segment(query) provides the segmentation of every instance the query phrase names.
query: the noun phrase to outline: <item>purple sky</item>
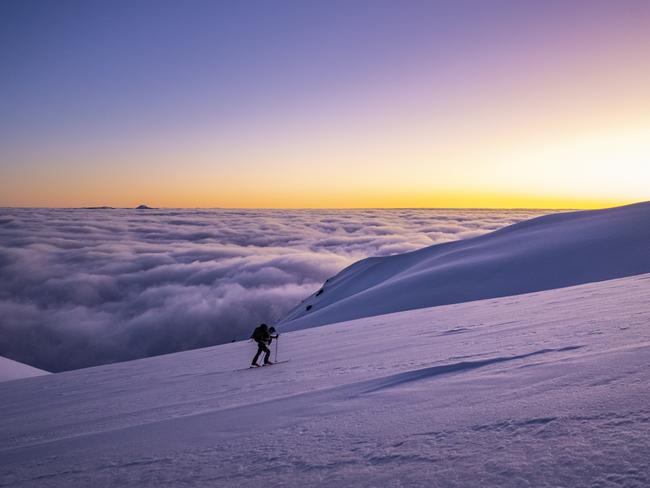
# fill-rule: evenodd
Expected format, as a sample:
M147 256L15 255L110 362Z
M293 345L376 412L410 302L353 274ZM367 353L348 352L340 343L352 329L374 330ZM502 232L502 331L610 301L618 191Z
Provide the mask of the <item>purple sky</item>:
M639 166L634 155L585 173L561 159L579 162L604 151L589 144L577 157L572 147L603 133L612 140L606 151L617 154L621 138L639 146L648 126L647 97L650 9L647 1L401 1L68 1L46 2L28 0L1 2L0 13L0 170L4 173L0 205L63 206L102 204L130 206L144 201L160 206L530 206L582 203L641 199L645 194L631 180L616 178L625 168ZM557 152L558 167L547 167L554 181L539 187L525 175L541 169L528 155L541 149ZM523 171L509 182L510 168L499 166L510 157ZM369 167L379 170L361 186L344 184L369 173ZM303 177L321 171L322 185Z

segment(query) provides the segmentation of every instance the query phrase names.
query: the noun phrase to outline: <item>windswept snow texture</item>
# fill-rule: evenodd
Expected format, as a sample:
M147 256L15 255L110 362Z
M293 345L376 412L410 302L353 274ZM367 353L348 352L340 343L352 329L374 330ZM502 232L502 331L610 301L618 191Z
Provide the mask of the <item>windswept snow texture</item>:
M324 287L287 315L283 321L285 331L400 311L545 290L635 275L650 272L650 202L602 210L552 214L516 224L476 238L437 245L401 255L365 259L352 265L325 283Z
M279 355L292 361L267 368L243 371L255 350L254 344L244 342L0 384L0 486L16 488L69 487L306 487L525 487L650 487L650 275L645 275L543 292L404 312L282 334Z
M317 289L323 281L359 259L405 252L441 242L479 235L540 214L540 211L422 210L342 210L338 211L234 210L0 209L0 355L51 371L58 371L213 345L249 336L251 328L263 321L273 323Z
M0 382L43 375L48 374L48 372L2 357L0 357Z

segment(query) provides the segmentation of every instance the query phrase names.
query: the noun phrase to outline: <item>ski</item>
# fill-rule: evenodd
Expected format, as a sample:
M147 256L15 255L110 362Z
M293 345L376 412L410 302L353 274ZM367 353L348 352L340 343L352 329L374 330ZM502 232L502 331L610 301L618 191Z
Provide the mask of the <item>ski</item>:
M287 360L275 361L271 364L269 364L261 366L259 367L270 366L276 365L278 364L282 364L290 361L288 358Z
M264 367L269 367L274 365L286 363L290 361L291 360L281 360L283 361L278 361L271 364L256 366L251 366L234 370L234 372L251 370L260 369Z

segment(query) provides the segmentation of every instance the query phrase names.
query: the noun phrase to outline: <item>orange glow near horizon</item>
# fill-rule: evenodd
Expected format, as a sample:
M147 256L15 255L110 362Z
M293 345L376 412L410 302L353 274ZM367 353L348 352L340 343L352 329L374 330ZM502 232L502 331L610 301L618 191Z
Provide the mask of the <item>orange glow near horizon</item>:
M44 166L37 170L20 166L4 172L14 184L3 188L1 206L54 207L100 206L131 207L143 203L158 207L295 208L393 208L402 207L451 208L600 208L649 200L650 164L650 128L636 128L623 131L614 130L572 135L567 131L563 137L534 138L515 131L503 138L495 130L473 138L476 145L463 145L458 139L469 134L448 134L448 140L427 140L419 134L395 134L376 144L360 135L353 143L344 139L326 143L303 136L301 145L294 145L280 137L264 145L263 149L232 147L221 150L209 144L198 144L191 149L161 154L141 154L142 160L107 161L99 166L85 167L82 154L61 164ZM316 155L308 165L302 163L313 151ZM222 158L231 161L229 166L217 164Z

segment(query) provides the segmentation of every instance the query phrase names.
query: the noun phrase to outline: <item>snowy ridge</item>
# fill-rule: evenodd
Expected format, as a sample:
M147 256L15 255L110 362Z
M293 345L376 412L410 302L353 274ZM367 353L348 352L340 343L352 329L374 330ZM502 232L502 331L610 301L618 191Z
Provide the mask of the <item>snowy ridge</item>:
M50 374L48 372L10 359L0 356L0 382Z
M604 486L644 487L650 485L650 401L650 306L650 274L523 295L408 311L281 334L279 354L291 362L257 370L232 372L250 361L256 346L243 342L0 384L0 486L22 487L151 486L287 487L318 486L511 487Z
M401 311L489 298L508 296L618 278L650 272L650 202L609 209L553 214L522 222L476 238L436 245L406 254L366 259L353 264L331 279L317 292L288 314L281 323L285 331Z

